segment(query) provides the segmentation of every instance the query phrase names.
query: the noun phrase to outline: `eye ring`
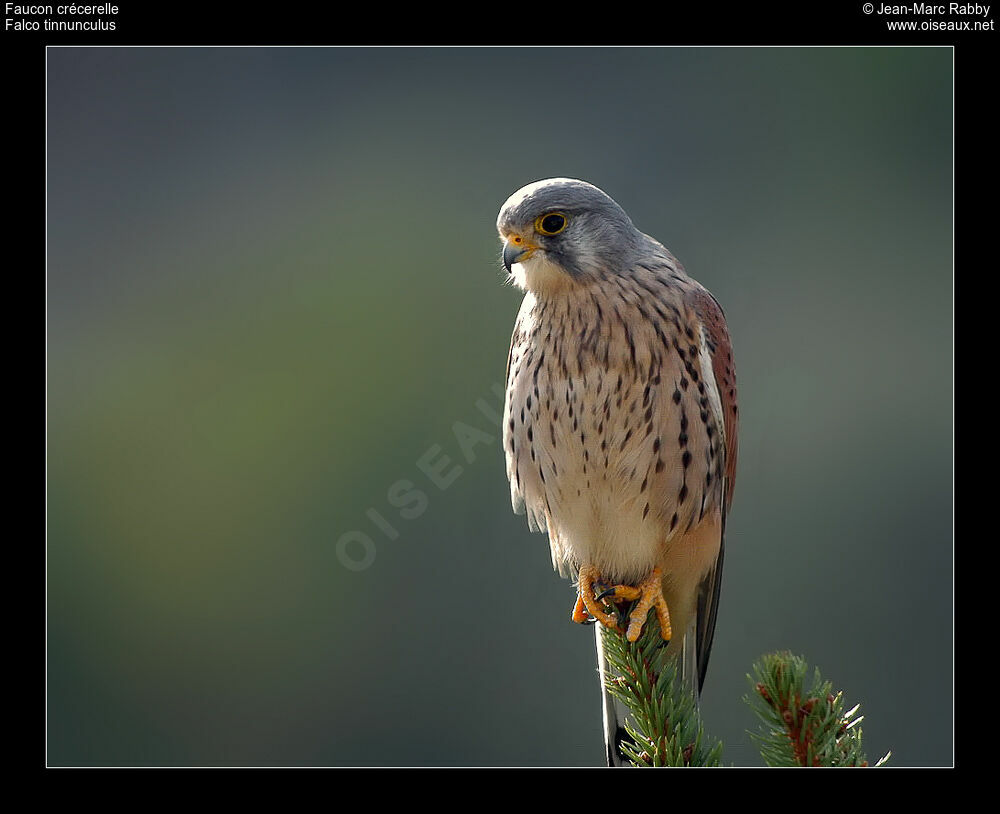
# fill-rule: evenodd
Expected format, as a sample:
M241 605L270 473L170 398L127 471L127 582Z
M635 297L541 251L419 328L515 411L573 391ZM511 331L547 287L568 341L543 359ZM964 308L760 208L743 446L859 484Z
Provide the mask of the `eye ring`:
M541 234L549 236L558 234L564 230L568 224L568 219L565 214L555 211L540 215L535 221L535 230Z

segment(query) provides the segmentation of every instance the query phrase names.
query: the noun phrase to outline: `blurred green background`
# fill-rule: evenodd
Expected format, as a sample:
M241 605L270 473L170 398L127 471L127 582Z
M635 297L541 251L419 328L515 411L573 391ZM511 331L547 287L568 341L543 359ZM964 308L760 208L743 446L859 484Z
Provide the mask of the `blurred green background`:
M747 732L757 721L741 701L752 660L781 647L803 654L862 708L869 758L893 749L893 766L952 763L952 51L947 48L540 48L48 49L48 758L50 765L601 765L603 753L593 631L569 622L574 588L552 572L546 540L511 513L497 428L490 422L520 295L504 284L494 217L508 195L531 180L565 174L594 182L622 203L639 228L658 237L725 306L735 348L741 400L741 452L716 641L702 702L707 730L725 741L725 764L761 765ZM421 458L455 477L442 491L422 469ZM455 433L481 432L467 457Z

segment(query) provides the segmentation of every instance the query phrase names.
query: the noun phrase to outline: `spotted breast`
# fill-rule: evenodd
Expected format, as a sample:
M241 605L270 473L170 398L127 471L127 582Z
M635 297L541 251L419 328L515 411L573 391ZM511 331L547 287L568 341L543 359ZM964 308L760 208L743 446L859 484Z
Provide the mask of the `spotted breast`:
M554 567L569 575L584 562L591 562L612 579L635 581L663 556L670 543L719 511L730 496L735 454L736 403L732 353L720 308L708 292L686 275L674 258L665 257L612 278L610 286L578 287L552 299L526 294L515 325L507 373L508 396L504 419L504 442L514 510L526 510L531 526L548 532ZM698 559L711 560L718 551L705 551Z

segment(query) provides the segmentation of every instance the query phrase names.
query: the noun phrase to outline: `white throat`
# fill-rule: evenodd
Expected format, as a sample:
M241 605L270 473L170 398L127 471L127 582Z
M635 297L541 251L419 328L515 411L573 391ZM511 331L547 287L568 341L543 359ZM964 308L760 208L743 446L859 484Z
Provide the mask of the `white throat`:
M571 276L559 266L549 260L543 252L537 251L522 262L516 263L511 267L510 277L514 285L526 291L541 295L551 294L566 290L573 286L574 282Z

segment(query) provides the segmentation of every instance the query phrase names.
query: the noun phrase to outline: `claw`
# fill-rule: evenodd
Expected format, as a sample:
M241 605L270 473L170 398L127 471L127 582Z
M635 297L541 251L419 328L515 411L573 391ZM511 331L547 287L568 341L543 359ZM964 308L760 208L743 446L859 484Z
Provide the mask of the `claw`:
M591 616L596 620L609 627L617 628L617 622L614 616L606 612L595 597L594 583L599 581L600 577L596 569L592 566L582 566L579 573L579 594L578 605L582 603Z
M582 597L579 595L571 617L573 621L579 624L588 625L594 624L597 620L589 615Z

